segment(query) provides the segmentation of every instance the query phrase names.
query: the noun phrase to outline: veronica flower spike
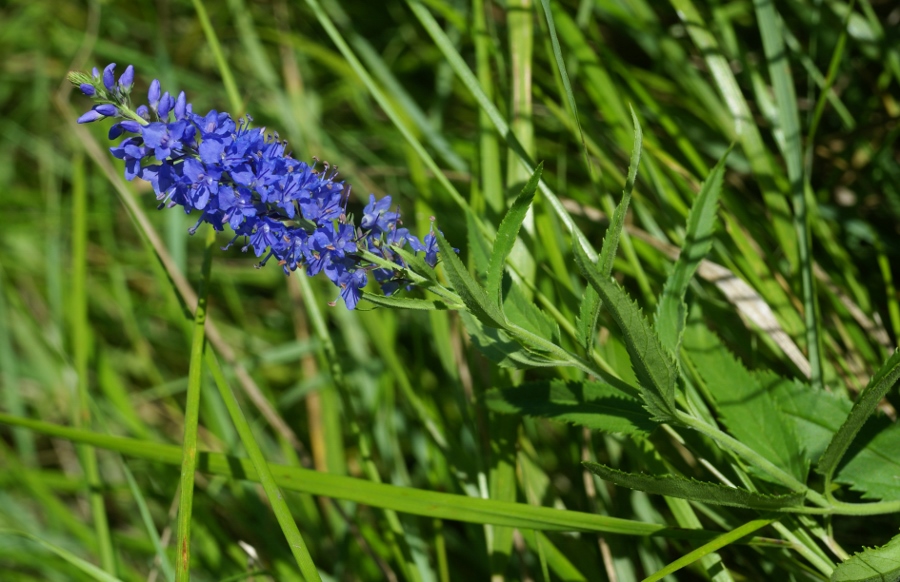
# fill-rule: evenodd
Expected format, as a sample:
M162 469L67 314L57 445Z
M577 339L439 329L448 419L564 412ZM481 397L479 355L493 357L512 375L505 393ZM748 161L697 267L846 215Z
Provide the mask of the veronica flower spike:
M350 190L338 177L337 169L323 163L320 168L294 159L286 149L286 143L252 126L250 116L236 122L229 114L212 110L203 115L195 114L183 91L176 96L163 91L158 80L151 81L146 103L133 107L131 98L135 70L130 64L116 80L114 62L100 71L95 68L90 75L72 71L67 78L96 104L78 119L79 124L114 118L108 137L112 140L126 136L109 151L125 163L125 176L129 181L137 177L150 183L161 208L179 206L188 214L198 210L199 218L189 231L192 235L203 222L220 231L227 227L235 234L228 247L239 239L246 241L241 250L252 249L262 265L274 258L287 274L302 267L311 277L322 271L340 290L339 294L348 309L355 309L368 282L368 271L372 271L386 296L410 284L403 275L408 267L398 253L386 252L386 245L401 248L408 244L412 252L426 252L425 262L433 268L437 261L437 249L432 231L423 242L402 227L399 212L391 209L390 195L378 200L371 194L358 227L347 219L346 207ZM364 260L365 250L396 265L394 270Z

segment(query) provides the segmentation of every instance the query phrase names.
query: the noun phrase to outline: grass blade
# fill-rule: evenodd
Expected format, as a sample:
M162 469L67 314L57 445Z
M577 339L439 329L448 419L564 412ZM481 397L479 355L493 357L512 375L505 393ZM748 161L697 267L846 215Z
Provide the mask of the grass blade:
M109 574L103 570L70 552L37 536L28 533L15 530L5 529L0 529L0 535L13 535L22 537L33 541L59 556L94 579L100 582L121 582L119 578Z
M227 382L213 350L206 350L206 362L223 399L243 445L255 468L270 503L296 561L305 579L310 582L321 580L318 572L309 553L308 548L272 475L264 455L257 442L239 404Z
M582 512L500 501L391 485L282 465L268 464L276 484L285 489L351 501L412 514L471 523L505 525L512 527L545 531L592 531L644 536L654 535L679 539L711 540L716 534L705 530L671 530L666 526ZM103 434L0 413L0 423L24 427L44 434L119 452L127 456L173 465L181 463L181 450L177 446ZM198 471L258 482L259 478L251 461L218 453L200 452L198 456Z
M734 543L741 538L751 534L759 529L777 521L774 519L757 519L747 523L686 554L677 560L669 564L664 568L645 578L643 582L656 582L702 558L730 544Z
M669 0L695 44L705 58L708 68L732 116L733 127L728 129L730 139L738 138L762 191L765 203L770 213L777 239L791 264L796 266L799 262L796 238L789 220L790 212L785 196L779 190L773 177L776 169L770 158L749 106L731 69L723 50L705 22L692 0Z
M801 279L808 357L811 369L810 381L814 389L823 389L820 333L818 326L818 308L812 266L807 198L804 192L803 157L800 126L796 95L787 56L787 52L782 31L782 24L776 12L774 3L768 0L755 0L754 4L774 92L779 116L779 125L784 138L784 151L794 213L793 218Z
M89 383L89 366L91 335L88 319L87 277L88 199L84 159L79 155L73 163L73 206L72 259L73 271L70 283L71 294L70 314L71 320L73 357L78 380L78 404L75 413L75 426L91 427ZM96 452L90 447L82 447L80 451L81 462L85 473L92 518L98 541L102 567L106 571L115 575L116 569L115 558L102 491L102 484L97 463Z

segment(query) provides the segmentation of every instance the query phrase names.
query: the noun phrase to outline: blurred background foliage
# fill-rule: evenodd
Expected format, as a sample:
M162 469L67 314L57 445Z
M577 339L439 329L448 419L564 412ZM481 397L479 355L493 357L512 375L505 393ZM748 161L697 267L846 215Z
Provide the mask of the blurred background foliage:
M64 83L66 72L114 63L135 65L137 103L154 77L169 91L184 90L196 109L244 114L288 140L296 158L336 164L354 191L349 210L359 213L370 192L394 196L411 231L424 236L432 216L468 262L479 260L465 245L473 230L452 195L398 128L398 123L423 143L451 184L486 223L495 225L526 177L414 10L405 2L324 1L321 6L400 117L390 119L306 2L229 0L204 3L243 108L231 111L221 68L196 11L200 1L73 2L8 0L0 8L0 360L4 412L69 425L77 408L78 342L87 345L94 430L180 444L191 328L167 274L120 201L117 187L70 124L89 104ZM579 133L556 66L541 3L429 0L416 9L429 11L533 157L544 162L544 177L597 248L624 182L631 139L630 104L645 128L645 150L628 232L614 272L649 307L655 302L672 259L658 243L680 245L688 206L707 172L733 140L719 229L711 258L747 281L768 303L792 339L805 350L800 289L782 153L786 148L752 1L569 0L550 3L584 135ZM896 142L900 126L900 7L891 0L787 0L777 3L801 120L823 336L826 386L837 392L856 393L895 343L900 319L891 273L900 245L900 168ZM500 421L480 407L478 397L488 387L571 372L546 370L509 375L478 355L455 315L396 312L365 307L351 314L340 305L326 310L328 328L351 386L358 421L371 436L381 476L388 483L477 495L499 450L512 451L519 501L659 522L671 519L664 506L637 492L611 491L585 480L578 461L596 457L616 466L642 468L647 451L628 439L526 419L511 449L498 447ZM241 396L269 461L361 477L359 454L303 302L335 300L334 288L313 280L316 297L307 296L274 265L257 271L254 258L234 248L215 256L211 312L226 342L270 406L269 415ZM28 531L91 560L98 555L77 454L69 441L4 428L0 445L0 527ZM289 581L291 557L257 485L201 476L193 512L196 579L217 580L259 569ZM136 506L140 497L165 541L172 537L178 469L99 452L104 498L122 579L159 579L164 575ZM338 579L381 580L396 569L382 514L364 506L290 494L289 500L319 568ZM518 580L541 576L540 556L529 537L516 534L509 556L490 555L482 526L403 516L404 531L421 579L483 579L492 573ZM551 534L545 539L583 579L637 579L686 552L684 544L653 539ZM567 233L541 198L522 237L533 258L534 288L573 321L583 287L571 266ZM749 366L801 374L764 331L742 323L732 304L707 281L692 290L724 338ZM128 183L180 270L196 285L203 243L186 235L194 220L176 211L156 212L148 184ZM81 574L28 541L0 536L0 568L3 580L72 580ZM218 395L207 381L201 400L201 445L211 450L241 454L241 447ZM836 533L849 548L884 542L897 527L896 518L846 520ZM744 546L729 553L729 566L753 580L787 559L773 550L760 557ZM78 266L71 191L77 182L88 188L85 264ZM617 374L633 378L617 330L601 329L600 352ZM79 336L71 289L76 269L86 268L89 333ZM743 100L759 141L737 134L729 110ZM811 143L808 134L830 65L833 82ZM425 419L433 419L457 449L449 451L435 444ZM105 148L107 128L94 123L89 138ZM846 22L846 47L832 64ZM718 516L704 516L704 526L715 530ZM740 95L723 90L730 75Z

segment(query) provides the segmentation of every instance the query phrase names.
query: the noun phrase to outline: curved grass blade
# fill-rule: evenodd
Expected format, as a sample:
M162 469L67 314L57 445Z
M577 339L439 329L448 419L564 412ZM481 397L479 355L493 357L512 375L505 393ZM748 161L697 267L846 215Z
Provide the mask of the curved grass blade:
M478 80L439 24L424 5L416 0L407 0L409 7L429 34L463 84L477 102L481 111L487 115L497 132L505 141L507 145L518 157L521 164L530 172L534 171L535 164L516 138L500 112L481 88ZM544 181L540 181L539 187L545 199L572 235L591 257L595 259L595 253L588 241L560 200Z
M764 201L771 215L775 233L781 248L793 266L799 263L796 236L789 219L790 211L785 196L779 190L775 180L777 170L770 157L752 113L726 57L727 51L722 48L692 0L669 0L695 45L704 56L707 66L732 116L733 128L725 128L731 139L738 138L762 191Z
M650 535L695 540L710 540L716 536L712 531L672 529L665 526L581 512L422 490L410 487L401 487L359 479L269 463L269 467L276 484L283 489L346 500L416 515L471 523L500 525L545 531L592 531L644 536ZM44 434L119 452L125 455L173 465L180 465L182 451L177 446L98 433L0 413L0 423L28 428ZM260 482L251 460L217 453L199 452L197 470L238 479Z
M238 402L226 380L214 352L206 350L206 363L212 375L231 418L239 434L242 443L256 470L270 504L300 570L307 582L315 582L321 579L309 553L308 548L285 501L281 492L276 484L264 455Z
M830 482L837 467L844 455L863 426L875 410L878 404L887 393L900 379L900 350L894 353L871 380L865 390L861 393L843 424L834 436L817 464L816 471L824 476L826 480L826 485ZM829 492L830 488L826 486L825 491Z
M662 346L649 323L644 317L636 304L619 285L607 277L601 276L596 265L590 262L583 250L576 244L574 250L576 262L584 275L597 292L623 334L627 350L640 385L640 391L647 407L656 420L667 422L676 419L675 396L675 386L677 375L675 363L668 351Z
M800 506L805 498L805 493L799 492L780 495L770 495L757 493L744 489L730 487L715 483L703 482L675 475L660 476L625 472L597 463L586 462L582 464L602 479L618 485L654 494L676 497L704 503L761 510L778 510Z
M747 523L686 554L677 560L669 564L664 568L645 578L643 582L656 582L706 556L751 534L755 531L778 520L775 519L758 519Z
M124 459L120 458L119 461L120 465L141 517L156 552L156 556L161 570L166 581L171 582L175 580L175 573L168 557L162 544L154 523L153 518L138 484Z
M0 535L13 535L25 538L35 542L59 556L94 579L100 582L122 582L119 578L109 574L96 566L79 557L65 549L46 541L39 537L26 532L8 529L0 529Z
M795 89L783 36L783 27L773 2L766 0L753 0L776 101L780 128L784 140L783 151L790 185L793 210L793 221L795 230L804 308L808 357L811 369L810 381L814 389L823 389L821 352L822 348L819 330L818 307L813 272L809 228L808 200L813 201L814 197L806 197L804 191L802 137Z
M725 162L732 148L729 148L709 174L691 208L687 221L685 242L673 271L666 281L655 315L655 328L663 345L677 355L687 317L687 307L684 299L689 284L701 261L709 252L712 246L712 238L716 222L718 202L722 184Z
M533 200L543 171L543 163L540 163L513 203L511 207L501 222L496 235L490 259L490 264L487 275L487 295L501 310L503 302L501 286L506 260L512 250L520 229Z

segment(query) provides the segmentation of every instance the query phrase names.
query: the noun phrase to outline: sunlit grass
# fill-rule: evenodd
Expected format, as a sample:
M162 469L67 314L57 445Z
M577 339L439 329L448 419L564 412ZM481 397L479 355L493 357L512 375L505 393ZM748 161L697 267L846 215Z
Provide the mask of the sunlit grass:
M290 539L303 540L323 578L355 580L412 579L641 579L757 517L745 511L652 496L609 485L586 474L581 461L598 461L627 471L672 472L711 481L732 459L703 436L685 432L686 446L664 430L640 439L488 411L483 393L531 380L584 377L576 368L502 369L483 357L455 311L395 311L365 303L348 313L330 284L271 266L257 271L253 255L213 247L206 358L218 357L222 374L198 374L190 384L192 327L206 234L186 235L194 220L175 209L159 212L147 184L123 181L119 164L107 154L106 126L72 127L89 102L65 87L66 72L115 62L138 69L137 96L157 77L201 108L244 114L288 140L296 158L328 160L354 188L349 210L359 215L370 193L393 195L410 230L422 237L435 222L472 272L486 272L499 222L540 161L544 179L508 264L526 297L559 322L562 345L579 350L574 322L587 289L570 249L580 237L598 250L625 185L633 139L632 107L643 130L643 156L612 273L649 315L662 291L700 185L730 145L716 233L687 295L746 366L807 379L838 395L855 397L895 347L900 317L890 271L898 248L900 47L891 32L899 15L893 3L611 2L405 2L206 3L207 25L192 2L156 3L15 2L0 9L0 196L5 220L0 235L0 406L4 414L135 439L122 454L73 444L77 436L4 426L0 446L0 530L0 554L3 580L92 580L78 557L123 580L169 579L177 561L180 458L154 444L183 447L188 394L199 395L198 450L224 454L197 472L189 518L193 578L302 580ZM795 575L820 579L844 556L816 538L832 535L847 553L886 542L898 530L896 515L835 519L830 533L790 517L755 534L794 542L795 551L757 544L728 544L675 574L680 580L718 572L717 580ZM588 362L603 374L637 385L621 333L607 313L601 312L599 338ZM372 499L301 484L297 467L366 480ZM695 541L647 536L661 524L704 529ZM454 520L453 498L431 515L427 492L454 493L461 500ZM750 285L737 293L723 284L723 268ZM405 506L401 490L377 489L378 481L421 494ZM464 498L509 502L503 513ZM628 520L625 530L599 526L608 518ZM890 392L881 408L891 414L900 401ZM264 486L239 478L252 467ZM280 467L266 480L265 461ZM414 290L407 297L437 299Z

